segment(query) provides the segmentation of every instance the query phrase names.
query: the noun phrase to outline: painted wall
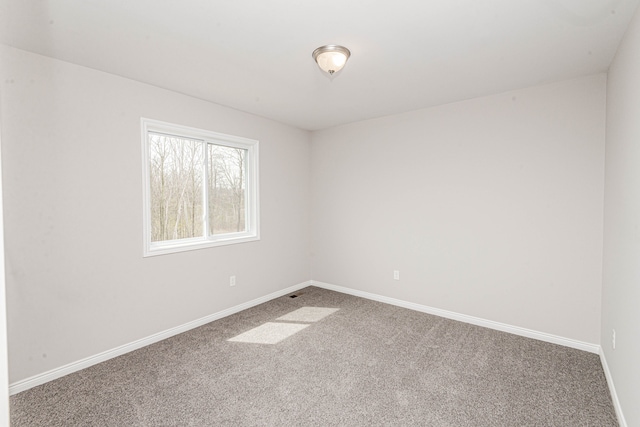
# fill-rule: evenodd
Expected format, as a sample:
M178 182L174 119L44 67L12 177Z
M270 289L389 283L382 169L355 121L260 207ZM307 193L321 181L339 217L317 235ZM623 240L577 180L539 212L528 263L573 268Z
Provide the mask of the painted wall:
M310 134L261 118L122 78L2 46L0 76L6 244L10 379L12 383L313 278L317 280L596 344L600 343L605 123L605 75L601 75L506 93L354 124ZM261 241L142 259L142 200L139 120L141 116L257 139L261 141ZM238 277L238 287L228 288L228 275ZM400 281L393 281L392 270L400 269Z
M605 111L605 74L506 93L348 125L312 133L312 279L599 345L600 331ZM400 270L400 281L392 280L395 269Z
M5 205L6 273L10 379L12 383L308 280L310 274L309 249L309 133L262 118L119 77L6 47L0 50L2 65L0 73L4 201ZM260 140L261 241L147 258L143 258L140 116ZM237 275L237 287L229 288L229 275Z
M6 303L5 280L4 255L4 225L2 207L2 194L1 153L0 155L0 426L9 426L9 398L8 389L9 385L8 374L7 328L6 325ZM0 143L2 138L2 134L1 115L0 116ZM3 94L0 90L0 100Z
M609 71L607 89L606 173L605 178L604 245L602 311L602 346L628 426L640 426L640 232L640 11L638 11L630 25ZM616 350L612 348L612 329L616 329Z

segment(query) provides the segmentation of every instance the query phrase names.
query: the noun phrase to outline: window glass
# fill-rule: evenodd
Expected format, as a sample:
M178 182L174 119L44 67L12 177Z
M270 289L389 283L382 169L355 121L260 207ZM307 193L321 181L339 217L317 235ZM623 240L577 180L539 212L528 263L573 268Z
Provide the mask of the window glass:
M144 255L147 256L228 244L259 240L258 172L258 141L146 119L142 119L143 135L144 203Z

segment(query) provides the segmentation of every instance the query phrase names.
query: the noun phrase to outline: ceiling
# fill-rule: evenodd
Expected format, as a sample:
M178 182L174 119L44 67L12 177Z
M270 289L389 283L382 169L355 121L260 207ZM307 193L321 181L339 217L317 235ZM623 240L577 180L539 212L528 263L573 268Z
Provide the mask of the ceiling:
M373 0L180 0L0 0L0 43L115 74L255 114L307 130L317 130L352 122L565 79L607 71L639 0L399 0L394 2ZM345 68L332 79L322 73L311 58L312 51L323 44L342 44L353 52Z

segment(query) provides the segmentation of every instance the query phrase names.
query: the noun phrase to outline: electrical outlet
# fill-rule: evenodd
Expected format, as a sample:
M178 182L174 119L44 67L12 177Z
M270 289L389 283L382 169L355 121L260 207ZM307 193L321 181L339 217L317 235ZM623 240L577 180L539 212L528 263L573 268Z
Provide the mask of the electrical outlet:
M616 345L616 333L615 329L612 329L612 347L615 351Z
M230 280L229 282L230 286L235 286L236 284L236 276L234 275L232 276L230 276Z
M393 272L393 276L394 280L400 280L400 275L399 270L394 270Z

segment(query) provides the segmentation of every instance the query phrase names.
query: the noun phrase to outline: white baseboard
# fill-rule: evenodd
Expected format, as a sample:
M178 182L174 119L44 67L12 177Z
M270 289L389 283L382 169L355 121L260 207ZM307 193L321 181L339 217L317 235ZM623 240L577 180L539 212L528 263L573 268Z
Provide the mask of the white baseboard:
M580 341L502 323L466 315L423 305L392 298L353 289L312 280L311 285L322 288L356 296L401 307L442 317L509 333L565 346L597 354L601 350L599 345Z
M203 325L309 286L314 286L398 306L459 321L519 335L594 353L600 353L613 397L615 392L605 360L599 345L579 341L475 317L431 307L331 284L310 280L247 302L135 341L40 374L10 384L8 394L12 395L121 355L160 341ZM614 400L620 419L624 421L616 395Z
M9 394L13 395L69 374L146 346L160 341L203 325L247 309L271 300L288 294L311 285L311 281L307 281L227 309L195 320L184 324L152 335L118 347L83 359L28 378L9 385Z
M621 405L618 398L613 379L606 360L605 354L602 348L600 348L599 354L609 389L610 393L616 413L620 427L627 427L627 425L622 409Z

